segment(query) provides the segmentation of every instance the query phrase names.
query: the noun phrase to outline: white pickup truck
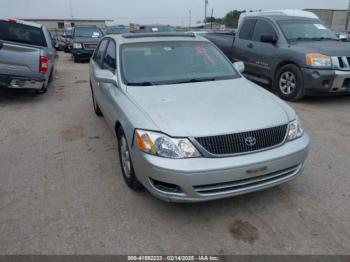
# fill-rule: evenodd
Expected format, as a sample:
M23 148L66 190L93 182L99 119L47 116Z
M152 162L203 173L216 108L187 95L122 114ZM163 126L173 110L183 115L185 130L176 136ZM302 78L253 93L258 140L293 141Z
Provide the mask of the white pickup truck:
M0 19L0 87L11 88L27 88L34 89L40 92L45 92L52 77L55 70L57 55L51 39L49 31L43 25L12 19Z

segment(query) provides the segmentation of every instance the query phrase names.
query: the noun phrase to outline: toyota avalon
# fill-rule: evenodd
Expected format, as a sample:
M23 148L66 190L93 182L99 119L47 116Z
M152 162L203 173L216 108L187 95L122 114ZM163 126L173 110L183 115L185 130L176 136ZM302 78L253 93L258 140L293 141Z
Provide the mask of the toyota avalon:
M294 179L302 171L309 149L309 138L303 129L302 122L294 110L283 101L243 77L241 73L244 69L244 65L240 63L233 64L213 44L201 37L193 34L167 33L153 33L151 34L131 34L106 36L100 42L90 62L90 80L94 110L97 115L103 116L118 139L119 161L124 179L127 185L134 190L144 187L155 196L166 201L183 202L205 201L229 197L269 188Z

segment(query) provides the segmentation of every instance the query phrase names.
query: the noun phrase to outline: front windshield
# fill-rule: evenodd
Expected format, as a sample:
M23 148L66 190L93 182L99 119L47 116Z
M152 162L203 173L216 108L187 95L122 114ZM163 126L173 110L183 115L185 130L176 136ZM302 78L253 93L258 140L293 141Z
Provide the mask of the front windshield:
M211 81L238 78L240 76L233 67L233 66L212 44L205 42L151 42L147 43L126 44L122 46L121 53L122 74L124 81L127 85L142 85L146 86L151 85L171 84L191 82Z
M336 34L318 21L316 20L286 20L278 22L285 36L288 41L295 40L324 40L322 39L338 40Z
M76 28L74 32L74 36L77 37L93 37L98 38L102 36L102 33L100 29L96 28Z

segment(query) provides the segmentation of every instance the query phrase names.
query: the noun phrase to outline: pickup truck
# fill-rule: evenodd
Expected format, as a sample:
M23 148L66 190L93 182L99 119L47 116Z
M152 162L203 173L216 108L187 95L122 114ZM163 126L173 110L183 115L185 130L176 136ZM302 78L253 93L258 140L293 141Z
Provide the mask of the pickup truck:
M72 34L69 45L69 49L73 56L74 62L79 62L83 60L89 60L103 35L101 29L95 26L78 26L73 28Z
M249 79L267 86L272 86L281 98L290 101L296 101L301 99L306 95L325 95L350 94L350 43L340 42L335 33L322 24L318 18L310 15L305 16L306 12L300 11L299 15L295 13L287 15L280 13L269 13L259 12L245 15L240 21L237 34L209 34L205 36L221 49L231 61L242 60L245 65L245 76Z
M0 19L0 87L11 88L25 88L34 89L40 92L46 92L49 82L55 71L55 66L57 55L51 39L49 31L43 26L38 24L12 19Z

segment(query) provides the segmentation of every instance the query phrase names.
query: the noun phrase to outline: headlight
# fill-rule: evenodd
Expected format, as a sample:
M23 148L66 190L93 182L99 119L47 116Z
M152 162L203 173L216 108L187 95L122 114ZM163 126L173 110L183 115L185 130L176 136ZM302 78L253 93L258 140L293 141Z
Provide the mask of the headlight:
M193 158L201 156L198 151L188 139L184 138L172 138L166 135L161 133L141 130L135 130L135 136L137 144L140 150L146 153L167 158L179 159L184 158Z
M80 43L73 43L73 49L81 49L82 48L82 44Z
M306 61L307 65L314 67L331 67L332 65L331 57L317 53L312 53L314 54L307 54L306 57Z
M304 131L303 127L302 122L298 116L297 115L296 120L295 120L289 123L288 130L288 141L294 140L301 137L303 135Z

